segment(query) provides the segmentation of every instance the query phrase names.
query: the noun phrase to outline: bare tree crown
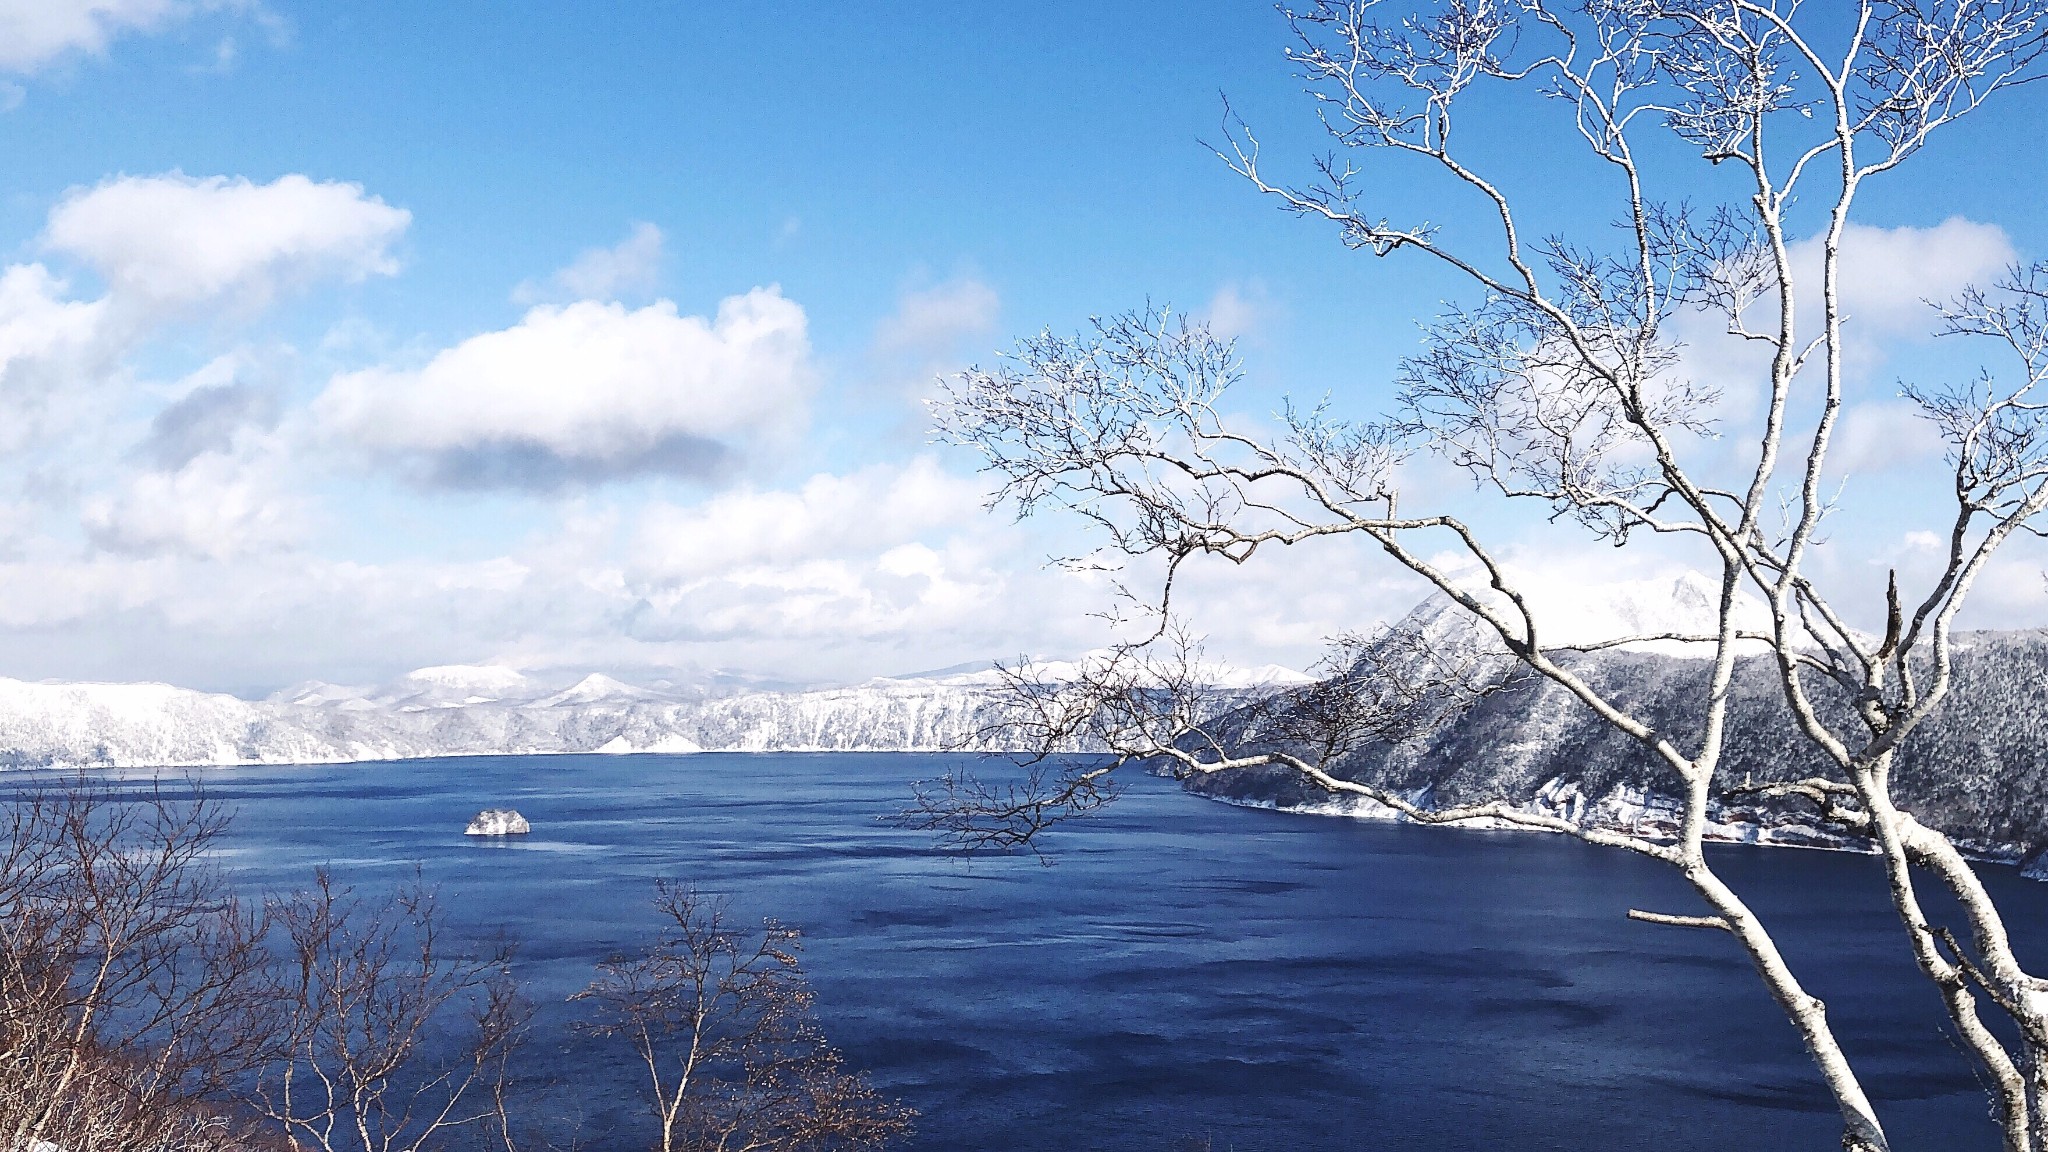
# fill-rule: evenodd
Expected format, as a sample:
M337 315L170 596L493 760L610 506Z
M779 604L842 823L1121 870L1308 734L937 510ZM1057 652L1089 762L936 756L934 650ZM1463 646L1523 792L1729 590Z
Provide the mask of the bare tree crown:
M1953 489L1940 571L1922 586L1856 590L1885 606L1881 631L1861 632L1809 571L1835 498L1826 469L1845 403L1842 248L1862 186L1913 160L1943 127L2040 74L2048 4L1986 0L1898 0L1821 6L1785 0L1460 0L1322 0L1284 11L1295 37L1287 58L1303 79L1332 147L1291 180L1274 175L1251 128L1229 115L1220 156L1258 191L1367 254L1425 260L1465 281L1472 295L1427 325L1423 348L1392 373L1390 410L1356 421L1323 404L1283 407L1276 432L1233 419L1227 396L1243 372L1230 344L1184 318L1148 309L1098 320L1081 335L1027 337L1004 362L959 376L935 406L939 438L980 452L1006 500L1025 514L1059 506L1094 524L1109 554L1161 565L1144 603L1151 621L1109 664L1133 673L1060 686L1012 683L1024 746L1045 755L1084 729L1113 757L1038 772L1021 795L955 783L920 802L925 821L964 842L1013 843L1099 804L1118 765L1149 759L1192 774L1271 764L1426 822L1497 821L1615 845L1673 865L1691 882L1712 915L1641 918L1724 929L1737 940L1801 1034L1842 1110L1846 1147L1887 1148L1880 1122L1825 1016L1744 902L1700 852L1708 806L1733 783L1719 778L1737 655L1767 650L1788 708L1833 772L1786 786L1881 854L1910 947L1990 1083L2011 1149L2048 1148L2048 985L2017 963L1995 906L1954 844L1892 803L1889 772L1901 744L1951 691L1954 621L1994 554L2048 507L2039 401L2048 267L2022 268L1945 306L1938 333L1989 341L2005 362L1966 381L1905 388L1948 444ZM1261 552L1331 537L1355 539L1436 588L1527 675L1546 679L1640 746L1686 814L1675 842L1622 834L1504 802L1440 811L1327 771L1356 740L1392 740L1460 693L1455 673L1420 695L1340 646L1336 677L1283 712L1313 732L1214 722L1176 683L1175 574L1195 556L1245 563ZM1699 633L1621 638L1690 645L1712 666L1683 742L1586 680L1484 535L1436 493L1403 485L1424 457L1465 470L1489 496L1618 546L1652 537L1693 552L1719 581L1715 626ZM1494 174L1485 120L1510 106L1518 133L1547 132L1589 202L1611 204L1614 227L1582 240L1531 229L1541 211ZM1683 334L1712 326L1755 352L1756 427L1724 428L1722 396L1690 378ZM1393 180L1474 209L1451 223L1395 218ZM1918 897L1931 881L1963 906L1961 932L1935 926ZM1978 1017L1987 1004L2026 1039L2003 1040ZM1769 626L1744 623L1747 597L1764 603Z

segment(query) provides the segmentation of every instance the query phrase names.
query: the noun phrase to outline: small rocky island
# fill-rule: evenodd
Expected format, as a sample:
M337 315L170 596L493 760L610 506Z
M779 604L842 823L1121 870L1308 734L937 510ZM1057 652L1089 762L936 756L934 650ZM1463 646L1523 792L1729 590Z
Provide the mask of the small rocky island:
M492 808L481 811L470 821L465 830L465 836L503 836L528 834L531 830L529 822L517 811L507 808Z

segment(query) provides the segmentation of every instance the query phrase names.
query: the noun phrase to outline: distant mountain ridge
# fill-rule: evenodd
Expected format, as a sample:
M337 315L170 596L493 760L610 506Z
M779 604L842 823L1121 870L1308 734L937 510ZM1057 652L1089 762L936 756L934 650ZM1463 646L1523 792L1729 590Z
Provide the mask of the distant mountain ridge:
M1674 778L1647 753L1547 679L1527 678L1405 744L1365 747L1330 766L1334 776L1384 787L1429 808L1499 799L1585 823L1650 832L1673 831L1679 811ZM1940 712L1909 738L1893 771L1899 804L1982 858L2024 863L2032 874L2048 879L2048 630L1968 633L1958 638L1954 687ZM1568 655L1561 660L1612 699L1686 747L1697 739L1698 705L1709 669L1707 660L1679 655L1686 646L1661 641ZM1795 727L1769 660L1752 654L1738 660L1721 777L1727 785L1795 779L1823 773L1821 754ZM1582 594L1582 620L1608 620L1611 635L1710 630L1714 603L1700 596L1705 580L1687 575L1667 584L1626 585ZM1285 769L1262 768L1228 772L1190 782L1191 791L1229 802L1390 819L1393 811L1371 802L1331 797ZM1852 844L1797 801L1716 805L1711 839L1829 847ZM1392 627L1386 641L1398 651L1400 637L1426 636L1430 650L1492 661L1497 676L1506 676L1514 664L1472 619L1443 597L1433 597ZM1821 689L1817 703L1835 717L1846 718L1846 703ZM1586 642L1566 628L1551 643ZM1256 732L1239 725L1236 734L1257 744Z
M259 702L155 684L33 683L0 678L0 767L134 767L345 762L471 755L733 751L919 751L975 748L997 715L987 693L998 680L987 664L827 689L766 691L729 679L701 683L634 685L596 671L566 684L499 666L445 666L420 669L386 686L356 687L314 682L296 685ZM1249 670L1216 668L1217 687L1248 694L1307 680L1301 673L1272 666ZM1044 664L1044 674L1058 676L1061 665Z
M0 679L0 767L131 767L344 762L472 755L729 751L911 751L977 749L1001 715L988 695L999 676L976 663L836 688L797 690L726 677L634 684L602 672L549 679L498 666L434 666L373 688L307 682L257 702L157 684L32 683ZM1337 776L1376 783L1427 807L1499 799L1575 820L1651 832L1670 828L1678 810L1668 773L1555 685L1533 680L1497 694L1406 744L1365 748L1331 766ZM1956 689L1941 713L1909 740L1894 771L1901 804L1986 859L2018 861L2048 879L2048 630L1968 633L1959 642ZM1544 611L1550 645L1599 643L1627 635L1704 633L1713 625L1716 588L1698 576L1569 590L1566 611ZM1584 678L1683 743L1692 737L1699 686L1708 671L1703 648L1663 638L1564 657ZM1739 661L1723 773L1727 782L1787 780L1819 772L1820 757L1792 725L1770 667L1757 655ZM1504 677L1513 663L1463 611L1441 596L1422 602L1385 634L1391 648L1487 664ZM1230 802L1366 817L1391 818L1381 806L1328 796L1284 769L1248 769L1191 781L1192 792ZM1727 840L1825 847L1850 843L1795 802L1716 806L1711 836ZM1216 667L1205 678L1241 702L1308 683L1303 674L1271 665L1247 670ZM1042 662L1038 675L1057 680L1073 669Z

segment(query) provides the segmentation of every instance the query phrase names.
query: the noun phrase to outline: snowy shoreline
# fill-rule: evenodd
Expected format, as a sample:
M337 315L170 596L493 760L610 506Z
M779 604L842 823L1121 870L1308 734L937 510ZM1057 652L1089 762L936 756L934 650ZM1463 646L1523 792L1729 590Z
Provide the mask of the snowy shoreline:
M1202 798L1236 807L1325 818L1398 823L1453 831L1551 835L1558 834L1493 818L1451 824L1432 824L1414 819L1393 808L1365 798L1343 798L1308 804L1283 804L1268 798L1201 792ZM1791 821L1772 823L1728 818L1724 812L1721 819L1710 820L1702 836L1707 843L1876 855L1877 848L1818 825ZM2015 867L2025 879L2048 882L2048 853L2029 853L2025 846L1957 841L1958 850L1973 863ZM1640 826L1594 817L1585 826L1610 830L1644 832ZM1561 816L1556 806L1534 801L1515 806L1530 814ZM1644 811L1677 807L1676 802L1654 797ZM1655 828L1645 838L1668 843L1677 837Z

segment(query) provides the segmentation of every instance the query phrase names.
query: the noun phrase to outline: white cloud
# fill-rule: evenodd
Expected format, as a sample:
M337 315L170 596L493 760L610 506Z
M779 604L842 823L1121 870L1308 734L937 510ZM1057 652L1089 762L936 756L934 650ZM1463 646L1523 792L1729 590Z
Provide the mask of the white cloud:
M109 335L106 302L69 299L67 285L41 264L13 265L0 272L0 448L11 451L38 444L50 448L50 404L54 400L75 410L92 408L100 390L94 387L112 369L122 343Z
M794 643L926 652L930 663L1034 653L1072 654L1109 641L1117 632L1091 615L1111 606L1109 582L1101 573L1077 573L1042 564L1047 553L1069 554L1099 540L1077 539L1067 518L1019 525L984 508L982 482L920 456L903 465L876 465L846 474L820 474L793 490L729 490L692 507L655 506L645 510L632 531L618 585L639 603L629 628L637 639L712 648L726 644L781 657L783 674L800 674L812 656ZM1220 658L1258 663L1272 659L1304 667L1332 634L1406 611L1426 590L1358 540L1278 550L1243 568L1211 559L1182 570L1176 601ZM1134 587L1147 588L1142 572L1132 571Z
M546 288L527 281L514 290L513 299L519 304L533 304L559 294L575 300L609 300L652 292L658 284L665 240L662 230L649 222L636 223L627 237L614 247L586 249L569 265L557 271Z
M217 43L213 55L213 59L208 70L217 73L225 73L232 70L240 55L238 43L233 36L221 38Z
M0 380L11 374L19 361L48 360L88 349L99 339L105 309L103 301L86 302L68 299L67 285L41 264L13 265L0 272Z
M148 309L176 308L225 297L258 308L280 291L328 276L349 281L396 273L398 264L390 249L410 225L411 213L367 194L360 184L315 181L295 173L265 184L221 176L195 178L175 173L146 177L120 177L69 194L51 214L44 240L47 248L83 259L103 275L114 297Z
M1098 591L1063 573L1039 570L1028 531L983 510L980 482L923 456L839 474L821 473L787 489L734 488L687 506L662 502L591 509L579 500L564 510L561 527L538 535L522 559L528 570L518 642L501 647L529 663L603 665L629 653L668 664L736 665L806 682L848 679L1034 650L1081 651Z
M871 557L937 530L970 527L983 515L980 485L940 469L930 457L918 457L904 467L877 465L847 475L817 474L795 491L740 490L722 493L690 508L656 504L647 511L639 527L633 569L638 582L680 584L745 571L855 555Z
M1849 337L1869 353L1884 339L1928 336L1937 317L1929 303L1942 304L1968 286L1988 284L2017 258L2009 237L2000 226L1952 217L1931 228L1904 226L1889 229L1856 224L1846 226L1841 237L1840 298ZM1798 316L1803 330L1818 334L1824 237L1818 235L1796 242L1790 249L1801 291Z
M1904 533L1900 539L1900 544L1903 551L1915 553L1938 554L1944 549L1944 542L1938 535L1930 531L1916 530Z
M1851 225L1844 230L1842 253L1842 303L1852 322L1877 326L1889 332L1919 335L1930 329L1935 316L1926 302L1944 303L1968 286L1987 283L2015 261L2016 255L2008 236L2001 227L1952 217L1932 228L1903 227L1888 229Z
M173 306L222 296L245 309L263 304L278 290L322 274L355 277L394 270L388 247L410 217L365 195L355 185L317 184L296 175L262 186L219 178L200 180L176 176L112 179L93 189L73 191L50 215L44 246L84 259L105 275L110 291L96 299L78 299L68 282L41 262L0 268L0 450L31 449L66 474L104 471L105 462L94 456L129 419L135 381L130 356L144 349L159 322L173 318ZM240 400L275 407L275 396L249 393ZM207 431L196 424L182 430L189 438Z
M1963 627L2002 629L2039 625L2048 615L2048 556L2044 556L2038 541L2020 540L2009 546L1985 568L1977 580L1961 616Z
M100 550L81 559L74 548L48 547L31 556L0 554L0 672L264 686L305 678L382 677L421 664L496 660L529 665L741 667L813 681L849 679L1032 650L1079 651L1093 595L1076 595L1077 580L1036 570L1015 526L980 512L976 484L925 459L814 478L790 491L727 491L691 507L607 505L588 498L565 502L559 520L505 553L459 562L416 556L373 563L329 560L313 549L289 550L292 507L266 502L262 475L234 469L271 460L251 443L235 454L205 454L177 472L153 472L88 509Z
M1842 236L1840 298L1845 320L1846 367L1852 381L1867 380L1901 342L1927 338L1935 327L1938 313L1928 302L1944 303L1969 286L1991 284L2016 258L2010 239L2000 227L1954 217L1930 228L1848 225ZM1742 428L1760 417L1769 377L1768 348L1727 334L1722 317L1703 311L1680 313L1670 331L1684 346L1679 373L1722 396L1715 413L1725 428ZM1820 333L1822 238L1814 235L1791 245L1791 253L1799 294L1796 302L1798 327L1809 339ZM1753 303L1745 319L1751 330L1768 331L1775 326L1773 299L1766 297ZM1818 352L1805 370L1816 373L1822 369Z
M153 31L202 9L215 9L230 6L220 2L195 4L178 0L0 0L0 69L27 73L67 52L103 53L109 42L121 33Z
M1256 336L1274 311L1269 294L1262 283L1256 281L1244 284L1227 283L1218 288L1209 301L1196 315L1212 334L1223 340L1238 340Z
M300 540L306 511L283 491L280 454L274 449L251 455L203 452L172 471L145 471L133 476L117 495L96 497L85 504L82 520L90 540L107 551L139 555L173 553L216 560L286 547Z
M13 398L94 381L105 430L73 416L67 437L33 447L38 456L75 456L61 499L17 514L18 456L0 491L0 632L12 672L264 679L493 658L736 665L808 679L839 678L1018 652L1075 653L1105 638L1086 614L1107 604L1103 578L1041 569L1039 556L1076 550L1071 517L1017 525L982 510L979 483L923 457L815 477L782 491L735 486L688 506L638 506L639 488L596 489L530 539L482 545L483 558L457 562L418 553L384 563L335 561L308 547L307 423L447 483L540 485L650 471L704 473L802 426L816 375L804 310L771 288L729 298L707 317L595 298L531 309L518 323L434 351L337 340L320 355L379 367L334 376L310 413L287 411L289 371L256 377L225 357L176 385L134 387L127 353L152 351L124 301L160 320L198 301L261 302L314 278L386 275L410 217L352 186L292 177L270 184L173 176L115 180L74 194L52 215L46 245L105 273L108 298L80 300L40 263L0 270L0 414L13 416ZM1305 663L1324 635L1405 610L1424 590L1359 541L1337 541L1238 567L1206 562L1177 591L1224 659ZM2011 250L1997 229L1954 220L1935 228L1852 232L1850 307L1888 339L1925 329L1918 299L1991 274ZM854 372L942 368L997 326L1001 300L986 283L965 277L902 293ZM660 231L649 225L556 273L550 291L605 298L650 289L661 253ZM1925 457L1903 405L1852 404L1842 428L1838 462L1867 470ZM352 502L337 548L402 523L394 538L419 541L480 505L403 499ZM1569 593L1620 574L1610 551L1566 547L1529 582ZM1265 306L1256 285L1229 284L1206 308L1219 331L1254 332ZM2040 580L2013 566L1990 599L2040 619ZM528 527L550 507L521 504L498 523L463 524L460 547ZM152 421L132 407L145 391L174 398ZM1754 364L1729 356L1727 373L1755 384ZM1519 521L1496 523L1518 561Z
M836 646L860 643L890 650L933 653L940 661L1015 654L1018 643L1076 632L1089 603L1072 595L1078 581L1015 566L1021 534L982 509L982 489L974 479L948 472L927 456L899 465L876 465L845 475L818 474L794 490L726 492L692 507L652 506L641 515L629 545L620 585L638 602L628 625L636 639L699 645L741 643L763 652L798 642Z
M212 381L195 383L183 396L154 415L149 432L133 454L160 471L176 471L204 454L235 451L249 437L263 434L277 423L281 401L277 389L240 378L234 358L222 357L201 370L204 375L215 376L224 367L229 373Z
M865 389L881 391L910 406L896 410L902 419L884 435L887 440L907 446L925 442L929 418L921 402L931 394L936 381L965 366L979 350L974 346L994 332L1001 302L994 289L974 277L962 276L926 288L908 289L899 293L894 310L877 324L869 351L871 373L863 382Z
M139 556L165 553L220 560L290 547L302 540L310 509L291 489L300 463L289 438L280 430L281 398L275 382L284 366L244 347L214 359L176 384L177 398L156 413L139 443L121 455L124 467L95 470L114 473L114 482L84 500L79 519L89 541L101 550Z
M953 353L961 341L993 331L1000 304L996 291L974 277L959 277L925 289L906 291L899 296L895 311L878 325L875 338L876 352L891 357L929 358Z
M119 460L140 388L132 355L146 351L158 324L175 316L175 307L218 297L244 309L262 305L279 289L324 274L351 277L393 270L387 247L410 217L363 195L354 185L317 184L297 175L262 186L219 178L200 180L176 176L111 179L94 189L73 191L51 214L43 242L50 249L82 258L104 274L109 291L98 299L81 299L43 263L15 264L0 271L0 449L12 451L14 470L70 519L79 490L91 491L122 470ZM175 472L254 415L274 423L279 401L275 382L241 386L228 379L209 392L197 377L187 383L204 392L164 413L144 449L161 471ZM219 515L248 505L247 494L204 469L174 482L163 475L137 482L141 499L158 513L177 491L203 502L219 498ZM115 513L128 502L102 496L94 532L104 541L137 541L148 535Z
M482 334L443 351L419 370L374 369L337 376L314 404L317 417L368 449L420 458L435 480L454 484L547 486L567 480L648 471L701 475L716 472L743 443L785 433L801 421L813 377L804 311L771 286L722 300L715 319L680 315L668 300L632 312L620 305L591 302L533 309L513 328Z
M0 632L9 638L9 674L121 680L154 679L205 687L265 691L299 678L383 678L410 666L444 661L449 654L479 661L517 627L538 628L535 601L519 597L522 575L517 565L500 558L464 564L414 560L381 565L326 560L299 552L256 552L238 556L231 562L161 548L145 555L102 550L87 557L46 554L0 560Z
M1933 424L1913 404L1899 401L1856 404L1846 409L1831 447L1829 463L1834 471L1866 474L1905 469L1940 456L1945 445Z

